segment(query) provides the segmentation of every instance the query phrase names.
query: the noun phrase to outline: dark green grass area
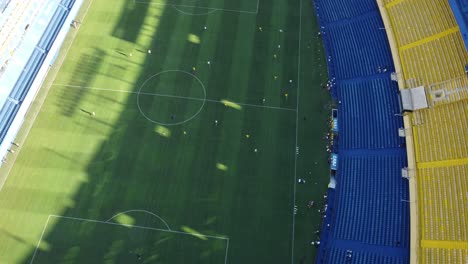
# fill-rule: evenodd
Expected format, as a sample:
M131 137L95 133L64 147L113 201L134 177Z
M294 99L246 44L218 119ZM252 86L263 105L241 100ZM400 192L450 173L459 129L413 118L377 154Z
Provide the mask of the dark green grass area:
M127 225L117 224L112 221L108 222L90 222L85 220L75 219L59 218L52 216L48 222L63 231L49 237L49 241L39 244L44 248L49 249L50 244L50 250L38 250L32 263L164 263L224 263L228 244L228 240L222 237L206 236L195 231L187 232L175 232L164 228L158 229L126 224ZM125 217L133 219L129 214Z
M217 10L207 15L199 15L200 8L153 4L135 4L133 0L103 1L94 0L63 63L50 89L31 130L19 133L21 148L15 153L16 161L0 194L0 263L29 263L36 251L36 263L137 263L135 252L140 250L146 263L283 263L312 262L316 251L309 242L317 239L314 233L322 218L316 209L306 209L309 199L320 203L328 181L325 145L321 138L326 129L328 95L320 86L326 79L323 49L317 36L315 18L310 1L261 0L257 14ZM112 222L161 229L165 229L161 219L173 230L192 234L172 234L168 232L119 226L101 223L120 213ZM248 7L249 1L215 1L197 1L221 9ZM198 234L228 238L229 249L224 240L202 239ZM306 184L298 184L295 176L306 179ZM298 205L298 215L293 215L293 206ZM65 217L76 217L84 220L73 220ZM39 98L48 90L42 89Z
M198 116L204 106L206 97L206 89L203 83L194 75L188 72L170 71L166 71L153 76L143 83L138 92L137 104L141 112L149 121L163 125L170 125L187 122Z
M189 7L191 12L195 12L197 14L210 12L210 10L216 9L220 9L224 11L233 12L238 12L255 13L257 10L258 0L239 0L235 1L213 0L136 0L136 2L145 3L152 5L173 5L178 8L184 11Z

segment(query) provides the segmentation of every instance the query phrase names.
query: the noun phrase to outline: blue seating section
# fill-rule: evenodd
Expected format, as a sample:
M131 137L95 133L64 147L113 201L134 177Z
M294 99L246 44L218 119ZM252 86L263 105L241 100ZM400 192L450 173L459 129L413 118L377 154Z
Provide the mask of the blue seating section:
M460 29L465 45L465 46L468 51L468 1L466 0L449 0L450 5L452 10Z
M381 43L388 43L386 34L383 23L378 12L374 11L359 17L353 20L342 22L336 22L325 27L325 33L323 36L329 40L329 57L334 65L335 75L336 79L349 79L358 76L367 76L379 73L379 68L386 68L388 72L394 70L391 52L389 45L381 45Z
M75 0L61 0L60 4L63 8L68 10L72 8L75 2Z
M31 86L36 76L46 57L48 52L56 38L69 12L69 10L75 2L75 0L62 0L60 4L57 8L53 16L26 65L24 70L17 81L9 95L8 99L0 110L0 143L4 139L8 131L8 130L20 108L22 102L28 93Z
M340 170L337 176L338 183L336 192L340 193L337 197L335 213L335 222L331 231L334 238L344 240L356 240L362 243L392 247L397 246L409 246L409 233L407 219L409 215L409 209L406 202L409 198L407 179L401 178L401 168L405 166L406 156L402 149L396 152L379 156L379 152L373 153L371 152L367 155L349 153L344 150L340 155Z
M328 207L322 228L320 248L316 259L316 263L329 263L398 264L409 263L409 193L407 180L401 177L401 170L407 163L404 140L398 136L398 129L404 125L400 115L397 83L391 80L391 74L394 70L393 60L382 20L375 0L315 0L322 35L328 60L329 77L332 84L332 95L338 104L338 119L340 130L334 151L338 153L340 161L335 175L336 185L334 192L328 191L334 197L328 201ZM347 252L352 252L352 257L347 256Z
M318 14L324 22L328 23L349 18L352 18L367 12L377 10L377 5L375 0L332 0L316 0L317 6L319 10Z
M398 96L396 91L398 91L397 83L391 81L388 74L381 74L380 78L346 81L342 81L337 84L337 92L341 104L339 104L339 126L341 131L340 140L340 147L346 149L367 148L371 149L399 147L404 141L395 133L388 133L390 130L394 132L404 125L400 116L394 116L399 112L395 108L398 104Z
M327 254L328 263L346 263L361 264L374 263L397 264L405 264L409 262L397 257L388 256L384 256L378 255L363 251L353 251L352 258L348 261L346 261L346 249L334 248Z

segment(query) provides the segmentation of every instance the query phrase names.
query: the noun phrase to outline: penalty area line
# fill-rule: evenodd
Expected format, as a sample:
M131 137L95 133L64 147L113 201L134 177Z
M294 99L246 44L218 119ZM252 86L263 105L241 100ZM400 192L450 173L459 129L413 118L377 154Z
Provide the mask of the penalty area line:
M51 218L52 217L84 222L110 225L123 227L127 227L147 230L158 231L177 234L189 236L193 236L197 237L198 236L213 239L224 240L226 241L225 264L227 263L229 244L229 237L207 235L199 233L192 233L180 231L170 230L157 228L149 227L134 225L121 224L113 222L104 221L89 219L75 217L56 215L50 214L48 216L40 237L35 249L32 257L29 263L33 264L34 261L48 225Z
M30 264L32 264L34 260L37 253L37 251L39 248L44 235L46 229L48 225L51 215L49 215L43 229L39 240L34 251L33 255L31 259Z
M228 256L229 244L230 240L229 237L226 241L227 244L226 245L225 261L225 264L227 263Z
M156 228L143 226L135 225L121 224L113 222L102 221L98 220L82 218L66 216L54 215L50 215L49 217L61 218L71 220L94 223L111 225L141 229L157 231L172 233L184 235L196 236L200 236L208 238L223 240L228 240L229 238L228 237L220 236L205 235L200 233L195 233L197 234L187 232L171 230Z

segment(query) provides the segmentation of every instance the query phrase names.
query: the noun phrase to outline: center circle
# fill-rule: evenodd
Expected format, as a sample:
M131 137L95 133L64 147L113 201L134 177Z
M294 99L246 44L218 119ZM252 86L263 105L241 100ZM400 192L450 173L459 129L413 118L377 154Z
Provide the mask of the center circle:
M206 90L203 84L199 78L193 74L185 71L177 70L168 70L160 72L149 77L140 87L137 94L137 105L140 112L147 120L153 123L167 126L183 124L195 118L202 110L206 101Z

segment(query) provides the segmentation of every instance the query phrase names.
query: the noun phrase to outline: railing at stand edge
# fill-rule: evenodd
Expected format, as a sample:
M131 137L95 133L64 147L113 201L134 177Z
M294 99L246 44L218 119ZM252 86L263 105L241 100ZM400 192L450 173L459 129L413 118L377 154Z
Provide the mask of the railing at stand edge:
M415 264L419 263L418 257L420 248L419 247L419 223L417 191L415 151L414 146L412 123L409 114L404 114L403 117L405 133L408 167L408 175L410 199L410 263ZM396 40L391 21L383 0L376 0L385 28L389 42L398 83L399 90L405 89L404 74L400 58L398 44Z

